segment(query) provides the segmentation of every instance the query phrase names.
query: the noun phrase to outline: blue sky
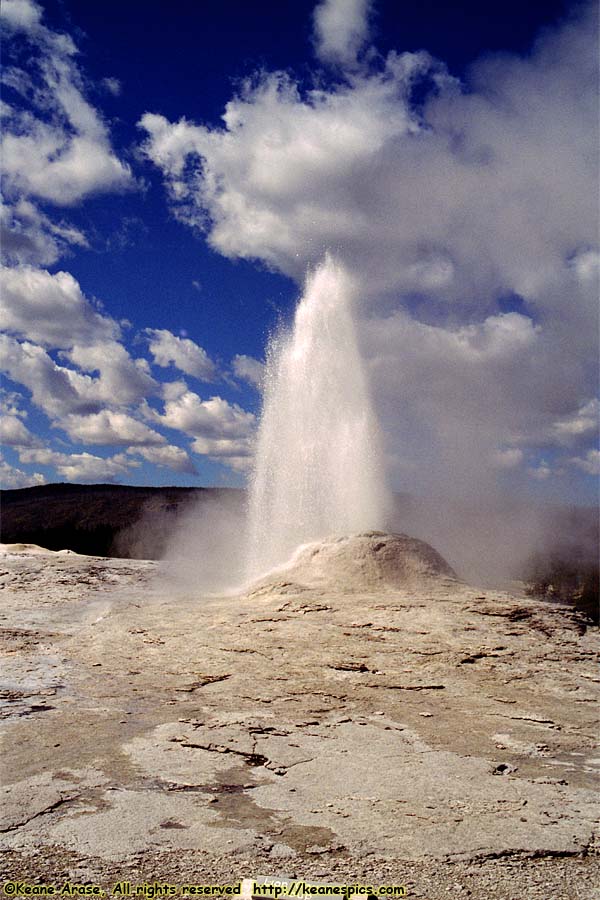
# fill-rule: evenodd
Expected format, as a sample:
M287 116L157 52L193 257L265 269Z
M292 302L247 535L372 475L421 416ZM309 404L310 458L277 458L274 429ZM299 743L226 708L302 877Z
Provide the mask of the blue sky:
M591 502L598 472L596 326L597 284L596 29L593 7L582 4L406 4L361 0L273 3L212 2L144 3L6 0L2 8L4 64L3 213L3 487L58 481L115 481L133 484L243 484L250 468L266 341L280 320L288 321L308 270L330 249L360 285L359 336L384 433L391 481L398 490L465 493L482 487L550 500Z

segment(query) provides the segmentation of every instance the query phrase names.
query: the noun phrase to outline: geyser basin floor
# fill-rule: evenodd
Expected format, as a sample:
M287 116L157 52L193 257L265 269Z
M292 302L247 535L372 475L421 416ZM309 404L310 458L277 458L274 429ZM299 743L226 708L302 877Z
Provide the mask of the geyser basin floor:
M226 600L174 595L170 586L152 579L159 567L151 563L22 553L3 558L2 667L6 677L1 836L3 875L52 880L216 882L269 873L406 884L413 896L435 900L463 888L474 898L590 897L599 866L593 855L593 823L599 806L594 793L594 702L599 691L593 662L599 645L597 630L586 629L572 612L507 594L481 593L455 582L420 589L342 594L322 590Z

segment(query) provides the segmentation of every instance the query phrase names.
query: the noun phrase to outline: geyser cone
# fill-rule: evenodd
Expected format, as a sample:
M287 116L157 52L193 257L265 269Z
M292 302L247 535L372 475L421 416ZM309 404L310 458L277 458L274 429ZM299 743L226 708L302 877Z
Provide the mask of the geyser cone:
M346 594L356 592L365 593L411 589L422 590L457 583L456 573L436 550L427 543L403 534L387 534L376 530L365 533L319 540L299 547L287 562L253 584L250 589L251 594L263 595L301 592L307 590L331 593L340 592Z
M259 431L255 469L250 490L248 578L255 578L288 559L298 545L327 536L379 529L385 525L388 502L378 423L372 409L363 362L359 354L352 315L352 285L345 271L329 257L308 279L304 296L297 308L292 332L278 335L269 349L263 411Z

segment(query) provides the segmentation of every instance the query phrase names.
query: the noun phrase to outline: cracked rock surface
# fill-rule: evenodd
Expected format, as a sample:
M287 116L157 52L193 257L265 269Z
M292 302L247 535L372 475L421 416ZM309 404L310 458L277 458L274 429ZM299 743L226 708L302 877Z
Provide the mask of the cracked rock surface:
M345 592L317 582L263 584L245 597L201 597L174 587L156 563L29 551L26 547L5 552L0 560L3 746L0 827L3 877L73 877L109 883L121 879L220 882L270 873L332 881L406 884L410 897L532 897L598 898L599 881L594 830L598 816L597 771L598 634L575 611L504 592L478 591L445 572L421 585Z

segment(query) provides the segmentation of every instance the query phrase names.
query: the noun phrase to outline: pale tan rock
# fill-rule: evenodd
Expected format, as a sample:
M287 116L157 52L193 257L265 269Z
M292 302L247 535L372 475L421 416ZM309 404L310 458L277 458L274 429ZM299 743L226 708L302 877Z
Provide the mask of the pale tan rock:
M4 876L16 875L18 866L60 867L63 856L71 870L112 875L140 870L140 881L164 873L204 872L207 882L235 872L242 877L289 863L304 874L319 865L339 880L358 881L378 871L383 882L401 883L412 872L414 896L441 897L458 882L475 897L557 895L575 874L583 892L593 863L598 757L595 747L598 682L591 676L600 646L598 635L573 610L508 593L474 590L441 569L396 587L370 570L371 534L361 574L370 589L342 591L330 582L344 556L305 577L300 590L263 585L258 593L236 597L203 597L176 592L155 563L17 552L4 555L0 642L4 678L1 847L5 852Z

